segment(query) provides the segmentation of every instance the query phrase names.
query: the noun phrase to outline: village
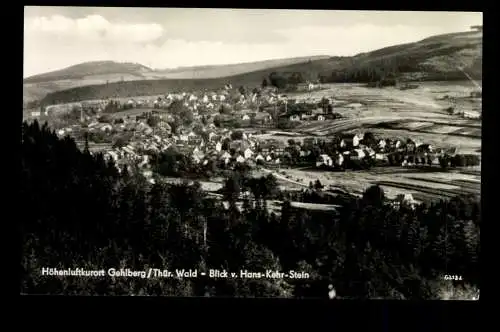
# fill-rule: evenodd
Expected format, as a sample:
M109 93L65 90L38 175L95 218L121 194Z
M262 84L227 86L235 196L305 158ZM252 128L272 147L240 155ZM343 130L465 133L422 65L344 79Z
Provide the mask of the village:
M242 87L236 89L229 84L216 91L168 93L160 96L137 97L125 99L113 98L44 107L40 112L32 115L36 118L48 119L60 137L68 135L74 138L81 150L86 148L92 153L101 152L107 160L112 160L120 171L125 167L130 171L137 170L151 183L155 183L155 178L161 170L161 154L168 153L184 156L189 160L189 166L181 165L184 172L165 171L160 175L181 177L202 175L206 178L217 175L219 171L229 171L236 168L263 169L279 175L279 169L313 168L326 172L357 170L388 166L429 168L433 167L444 168L460 166L476 166L480 163L477 155L459 155L452 149L445 149L408 138L380 137L360 128L356 133L340 133L324 136L302 136L295 129L299 123L333 121L343 116L335 110L334 97L293 99L289 96L280 94L272 87L264 87L248 92ZM307 83L298 86L304 92L321 89L320 84ZM308 185L310 179L286 176L282 180Z

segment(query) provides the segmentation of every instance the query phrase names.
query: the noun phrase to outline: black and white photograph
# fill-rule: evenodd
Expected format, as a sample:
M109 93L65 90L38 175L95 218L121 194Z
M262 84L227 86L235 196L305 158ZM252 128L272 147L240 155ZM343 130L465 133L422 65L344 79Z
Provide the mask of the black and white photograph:
M481 167L483 14L479 12L367 11L206 8L56 7L24 6L21 200L24 208L20 210L22 234L21 295L140 296L238 298L439 300L478 300L481 208Z

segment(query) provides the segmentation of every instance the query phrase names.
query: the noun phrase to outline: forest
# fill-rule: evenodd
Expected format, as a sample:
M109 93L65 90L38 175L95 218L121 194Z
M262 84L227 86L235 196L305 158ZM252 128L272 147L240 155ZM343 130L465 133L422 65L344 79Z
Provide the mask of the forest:
M26 208L21 210L22 255L21 268L22 275L21 294L95 295L126 295L272 297L304 298L325 297L330 284L334 286L339 298L352 299L377 298L404 299L438 299L448 287L478 288L479 264L480 201L478 197L460 197L412 209L403 205L397 209L387 203L382 189L376 186L368 189L362 197L347 199L337 213L294 209L286 200L279 214L266 212L266 200L276 189L270 178L244 183L252 193L245 200L241 209L237 208L237 193L241 181L235 175L226 181L224 199L229 201L228 207L202 193L199 183L170 185L159 181L152 186L139 175L123 170L119 172L113 163L105 160L101 154L92 155L86 150L80 151L71 137L60 138L47 126L34 121L30 124L24 122L22 128L22 164L21 199ZM114 268L145 269L149 267L163 269L213 269L261 271L268 269L283 271L295 270L310 273L310 279L250 279L170 278L166 279L67 277L41 276L43 267L96 270ZM460 280L442 280L445 274L461 276Z

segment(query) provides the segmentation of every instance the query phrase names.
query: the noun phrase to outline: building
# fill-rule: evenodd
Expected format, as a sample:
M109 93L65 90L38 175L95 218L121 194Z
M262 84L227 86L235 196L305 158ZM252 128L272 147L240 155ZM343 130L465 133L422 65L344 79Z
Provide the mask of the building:
M331 157L326 154L321 154L316 162L316 167L325 166L329 166L329 167L333 166L333 161Z
M463 112L463 116L464 118L473 119L479 119L481 118L481 114L479 112L475 111L465 111Z
M357 134L355 135L350 134L342 136L340 144L341 149L342 148L346 148L348 149L354 147L358 147L361 139L363 139L358 135Z

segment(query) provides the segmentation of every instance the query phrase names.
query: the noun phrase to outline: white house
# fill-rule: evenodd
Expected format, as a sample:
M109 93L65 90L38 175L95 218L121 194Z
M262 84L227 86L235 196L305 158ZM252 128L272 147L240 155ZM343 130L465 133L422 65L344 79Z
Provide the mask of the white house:
M247 159L251 158L253 156L254 152L249 148L247 148L244 152L244 158Z
M301 119L299 115L291 115L289 119L291 120L289 121L300 121Z
M215 101L217 101L217 95L215 94L212 95L212 100Z
M231 159L231 155L227 152L225 152L221 155L220 159L221 158L222 161L223 159L226 164L229 163L230 159Z
M193 94L191 94L189 98L189 101L193 101L197 100L197 97Z
M354 149L351 158L354 159L361 159L365 157L366 155L365 151L361 149Z
M244 114L242 117L242 120L250 120L250 116L248 114Z
M475 111L465 111L464 110L463 115L465 118L474 119L480 119L481 115L479 112Z
M318 115L317 120L320 121L325 121L325 117L322 115Z
M328 166L333 166L333 161L331 157L326 154L321 154L319 157L317 162L316 163L316 167L319 167L323 165Z
M267 155L266 160L268 162L272 160L272 157L269 155Z
M143 157L143 159L139 165L139 167L145 167L149 162L149 157L150 156L146 155L141 156Z
M408 206L413 207L418 202L416 201L415 201L412 195L413 194L408 193L406 194L399 194L396 199L397 203Z
M102 131L111 130L113 127L111 125L107 124L105 125L104 125L100 128Z
M112 151L108 151L107 154L108 156L116 162L118 159L118 154L116 152Z
M362 138L361 139L359 135L355 135L351 137L353 138L347 137L341 140L340 146L344 148L345 147L350 146L355 147L359 146L359 143Z
M220 95L219 98L220 101L225 101L226 97L224 95Z
M215 150L218 152L220 152L222 148L222 144L221 142L217 142L215 146Z
M33 111L35 112L31 112L31 116L35 117L39 117L41 114L41 112L37 111Z
M264 161L264 157L260 154L258 154L255 159L256 161L260 160Z
M205 104L209 102L209 99L207 95L204 95L202 100Z
M387 143L385 139L381 139L378 143L379 148L384 149L386 147Z
M343 164L344 160L344 158L342 154L337 154L335 157L335 164L339 166L341 166Z
M367 147L365 150L365 153L371 157L374 157L376 153L371 147Z
M208 135L208 140L210 141L214 140L217 135L215 132L210 132Z
M236 159L236 162L241 163L245 162L245 158L243 156L239 155Z

